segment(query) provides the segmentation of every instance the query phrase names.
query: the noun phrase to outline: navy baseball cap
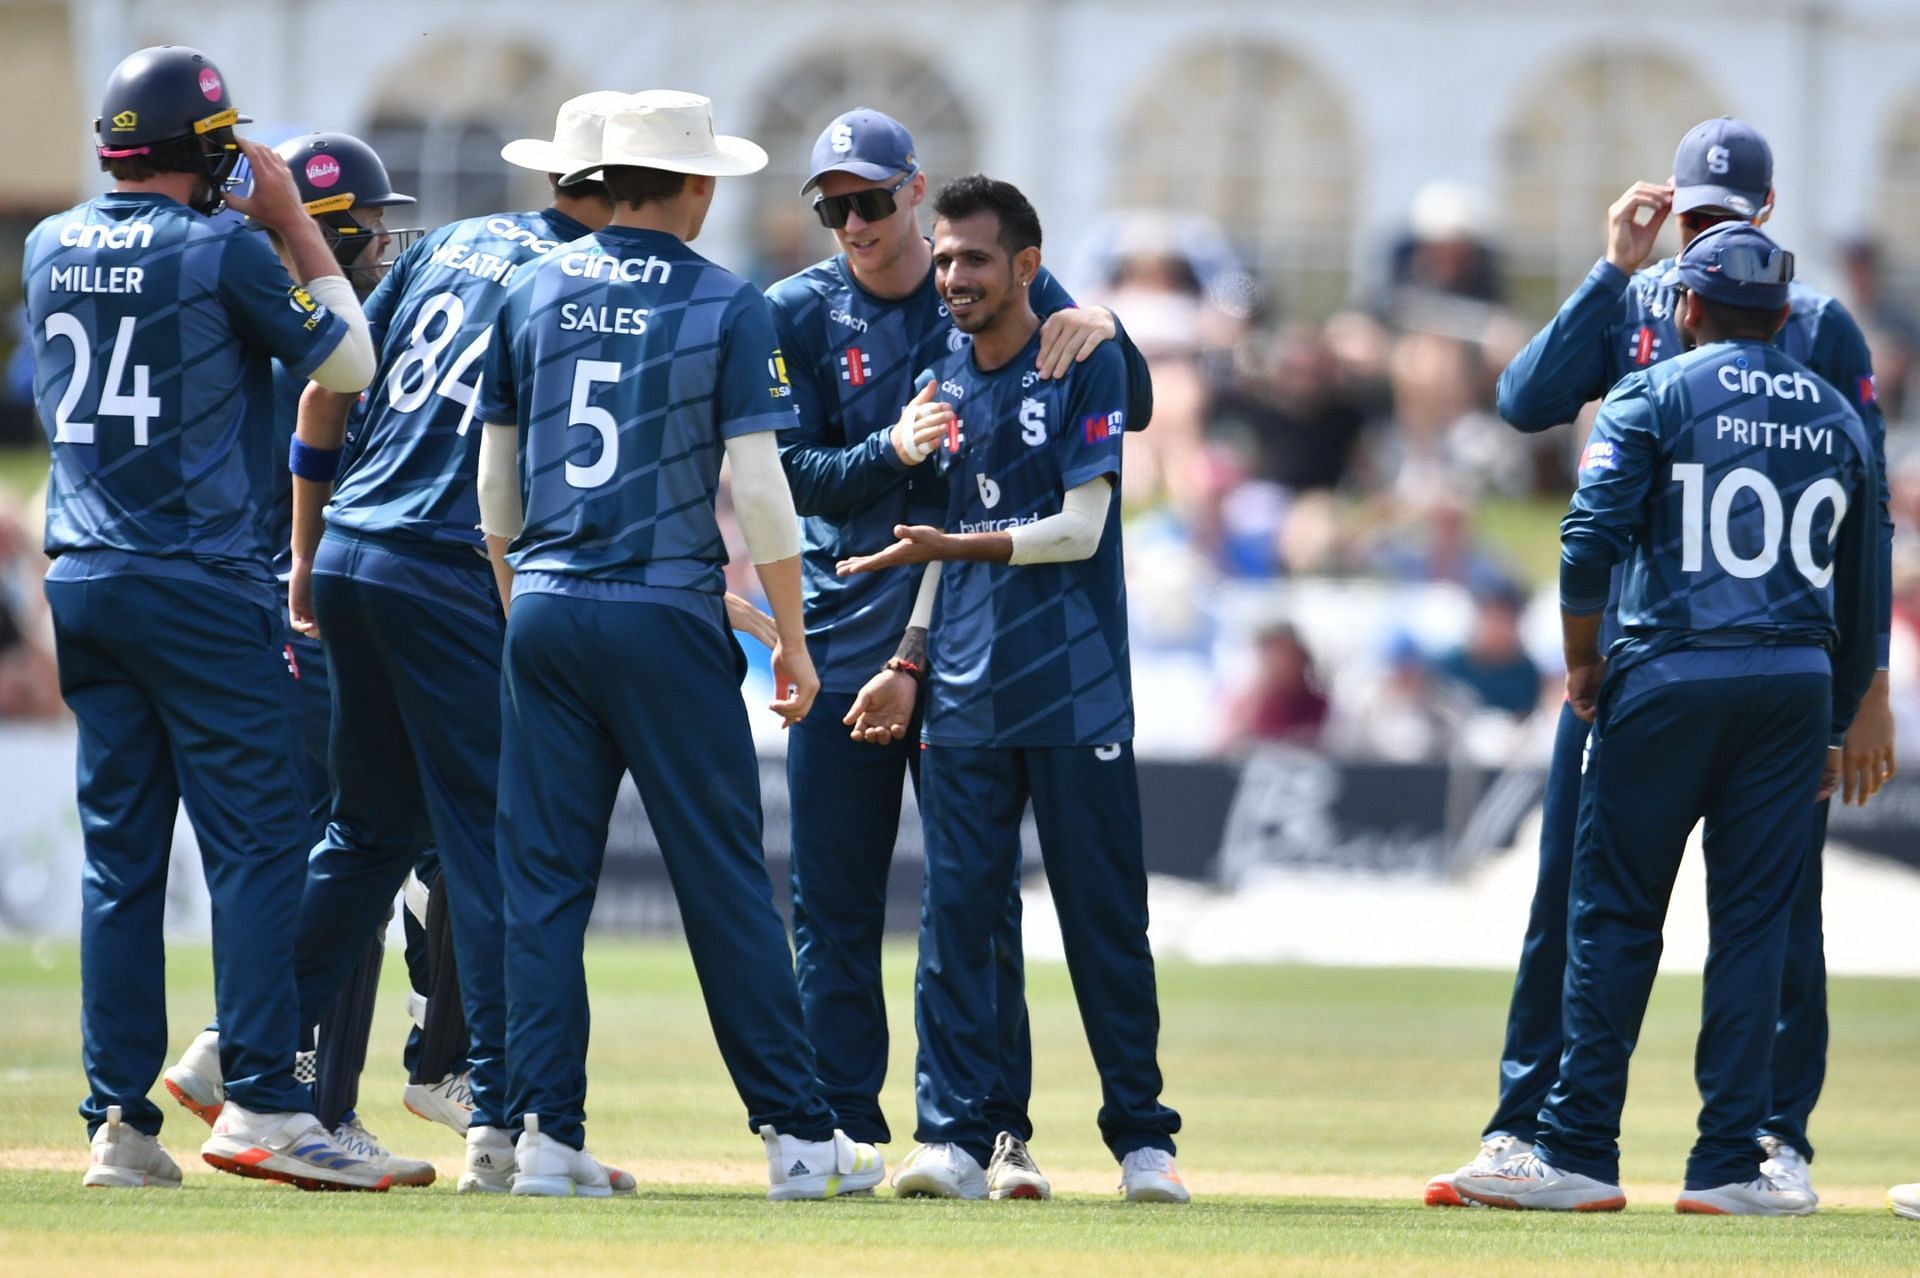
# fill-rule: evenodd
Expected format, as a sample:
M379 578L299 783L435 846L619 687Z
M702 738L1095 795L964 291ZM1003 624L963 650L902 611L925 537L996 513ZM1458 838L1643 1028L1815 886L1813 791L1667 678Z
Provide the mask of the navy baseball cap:
M869 108L858 108L839 115L821 132L811 151L812 174L801 189L802 196L813 190L826 173L845 172L874 181L918 169L913 139L907 129L895 119Z
M1682 286L1714 302L1749 309L1776 310L1788 304L1790 283L1794 274L1794 255L1779 246L1759 228L1745 222L1732 221L1716 224L1694 238L1680 254L1661 282L1669 287Z
M1673 209L1677 214L1700 208L1722 208L1746 218L1755 217L1765 205L1772 185L1773 162L1769 145L1755 128L1733 117L1722 117L1697 125L1684 136L1675 154Z

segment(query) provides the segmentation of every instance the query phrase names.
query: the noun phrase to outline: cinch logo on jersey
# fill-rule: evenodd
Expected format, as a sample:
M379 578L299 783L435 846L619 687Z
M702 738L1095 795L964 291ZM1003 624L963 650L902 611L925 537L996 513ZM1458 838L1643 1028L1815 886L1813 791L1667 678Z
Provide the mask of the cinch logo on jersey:
M854 316L843 310L836 309L829 311L829 319L833 322L846 326L858 332L864 333L869 329L868 321Z
M1718 382L1727 390L1747 394L1763 394L1783 399L1802 400L1819 403L1821 399L1816 381L1797 371L1772 374L1762 367L1740 367L1730 364L1721 366L1717 373Z
M579 251L566 254L559 260L559 270L571 277L626 283L667 283L671 276L671 264L655 255L644 258L625 258L610 256L597 248L591 251Z
M62 246L89 249L123 249L151 247L153 231L151 224L145 221L132 221L124 223L70 222L63 225L58 238Z
M1082 441L1087 444L1099 443L1124 433L1124 410L1116 410L1106 415L1090 415L1082 419Z
M956 400L964 398L966 393L965 387L950 378L941 382L940 387L941 393L951 397Z
M484 225L488 233L505 240L522 245L534 254L544 255L559 247L561 241L541 237L509 218L496 216L488 219Z
M1605 441L1593 441L1587 444L1582 456L1579 469L1583 471L1590 470L1611 470L1616 468L1615 447L1613 443Z
M1814 427L1790 422L1756 421L1725 415L1716 415L1716 440L1731 437L1734 443L1752 446L1763 445L1770 447L1799 448L1831 454L1833 450L1833 431L1831 427Z
M842 378L854 386L862 386L868 381L872 374L870 357L858 347L850 346L839 357Z

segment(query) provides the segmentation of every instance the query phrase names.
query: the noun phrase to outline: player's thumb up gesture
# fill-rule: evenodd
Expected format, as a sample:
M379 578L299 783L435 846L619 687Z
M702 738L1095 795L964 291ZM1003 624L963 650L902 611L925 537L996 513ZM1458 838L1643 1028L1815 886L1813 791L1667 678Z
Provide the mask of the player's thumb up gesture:
M776 643L773 650L773 667L776 699L768 707L783 719L783 728L790 727L804 719L820 690L820 682L804 640L800 639L791 645L783 641Z
M929 380L903 409L890 434L891 445L904 465L916 465L924 461L948 436L956 419L952 405L934 402L933 397L937 389L936 381Z

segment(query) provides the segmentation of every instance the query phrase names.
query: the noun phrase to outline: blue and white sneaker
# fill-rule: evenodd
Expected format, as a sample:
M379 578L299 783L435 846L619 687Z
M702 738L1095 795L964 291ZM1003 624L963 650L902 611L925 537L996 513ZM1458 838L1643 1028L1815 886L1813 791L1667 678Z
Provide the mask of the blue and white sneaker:
M278 1181L306 1190L348 1190L385 1192L393 1182L388 1171L350 1153L335 1140L311 1113L254 1113L227 1099L202 1152L204 1160L217 1169L245 1177Z

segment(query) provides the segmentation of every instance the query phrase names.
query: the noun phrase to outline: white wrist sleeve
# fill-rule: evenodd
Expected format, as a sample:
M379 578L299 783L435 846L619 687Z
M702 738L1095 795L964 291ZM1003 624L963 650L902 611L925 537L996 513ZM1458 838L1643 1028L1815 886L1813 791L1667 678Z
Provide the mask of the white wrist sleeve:
M511 539L519 535L524 525L524 513L518 473L517 458L519 430L517 424L483 424L479 453L477 482L482 531L488 535Z
M1065 494L1061 512L1032 523L1018 525L1011 529L1012 549L1009 562L1014 565L1071 562L1088 559L1097 550L1113 493L1113 485L1103 476L1071 489Z
M942 561L936 560L926 565L907 628L930 628L941 576Z
M731 487L733 503L753 564L767 564L796 556L801 552L798 522L790 488L780 461L776 436L771 430L728 438L725 445L731 468Z
M347 333L310 376L311 380L329 390L341 393L358 393L369 384L375 371L376 362L368 324L352 287L344 276L328 275L311 280L304 286L310 297L346 321Z

